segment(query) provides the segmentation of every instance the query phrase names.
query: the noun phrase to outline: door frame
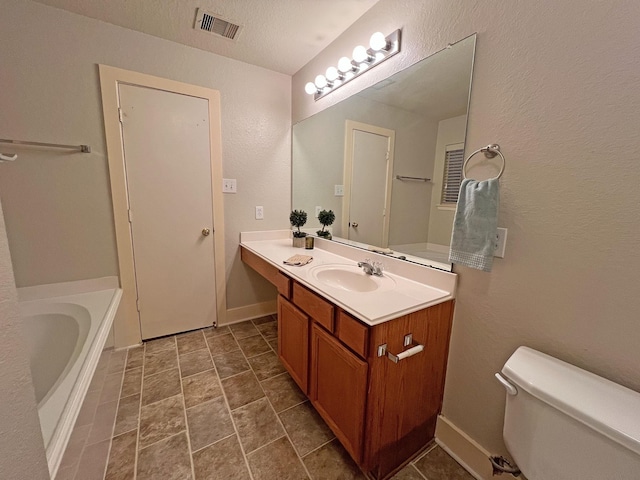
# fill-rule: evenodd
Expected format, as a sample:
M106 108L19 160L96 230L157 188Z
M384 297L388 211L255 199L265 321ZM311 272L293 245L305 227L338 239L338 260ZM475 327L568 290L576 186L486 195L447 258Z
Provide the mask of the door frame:
M346 119L345 124L344 170L344 193L342 205L342 218L341 227L344 237L349 239L349 229L352 174L354 151L354 147L353 132L357 130L386 137L388 138L388 153L385 192L385 214L383 220L383 244L378 247L387 247L388 243L390 219L391 197L395 141L395 131L381 127Z
M100 64L99 72L109 171L116 239L120 284L123 291L122 299L114 322L115 348L142 343L139 313L137 309L137 292L132 238L128 212L129 208L125 164L119 116L119 104L118 85L123 84L149 88L206 99L209 106L211 181L212 185L212 204L213 220L215 293L218 324L224 324L226 319L226 296L224 234L224 211L222 189L222 160L221 137L220 92L211 89Z

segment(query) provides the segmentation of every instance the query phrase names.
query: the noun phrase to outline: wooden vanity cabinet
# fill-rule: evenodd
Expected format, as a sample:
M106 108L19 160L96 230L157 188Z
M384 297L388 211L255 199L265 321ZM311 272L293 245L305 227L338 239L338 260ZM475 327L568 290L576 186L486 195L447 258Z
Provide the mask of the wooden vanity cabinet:
M245 248L241 248L241 260L274 285L277 289L279 294L288 299L291 297L291 279L274 266L270 264L252 252Z
M314 322L312 326L311 340L310 399L315 408L325 420L354 460L360 464L362 459L368 376L368 364L346 348L342 343Z
M366 325L317 294L280 273L291 285L283 290L290 293L289 300L281 294L278 299L278 351L281 361L351 456L370 478L382 480L390 478L429 444L434 437L437 416L441 410L454 300L452 300L373 326ZM386 354L378 356L380 346L386 345L386 351L397 355L418 343L425 347L417 354L394 363ZM276 268L252 253L249 264L269 273L272 282L281 280L267 267ZM412 345L404 345L405 337L410 333L412 337Z
M441 410L454 301L452 300L395 319L370 328L370 336L368 362L370 368L365 428L367 439L362 466L374 478L387 478L424 448L434 437L437 417ZM397 354L408 348L403 346L404 335L412 333L414 344L424 344L424 351L395 363L385 356L378 357L376 351L379 345L387 344L387 351Z

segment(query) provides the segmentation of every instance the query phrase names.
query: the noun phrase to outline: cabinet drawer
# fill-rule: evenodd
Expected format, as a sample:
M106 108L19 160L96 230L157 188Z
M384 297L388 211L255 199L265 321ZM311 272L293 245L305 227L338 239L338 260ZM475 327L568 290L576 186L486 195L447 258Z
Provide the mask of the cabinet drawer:
M318 323L331 332L334 333L334 309L333 305L311 291L295 282L293 284L293 303L305 312Z
M252 252L241 246L241 260L248 265L272 284L276 286L279 294L288 299L291 297L291 279L280 272L280 270Z
M366 358L367 352L369 328L364 325L354 318L341 310L338 310L336 322L336 336L346 345L363 358Z

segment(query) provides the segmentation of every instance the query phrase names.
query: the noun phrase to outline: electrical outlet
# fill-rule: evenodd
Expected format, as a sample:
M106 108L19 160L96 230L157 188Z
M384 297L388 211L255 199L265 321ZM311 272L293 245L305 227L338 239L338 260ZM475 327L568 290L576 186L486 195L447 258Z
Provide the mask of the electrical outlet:
M322 207L320 206L316 206L315 209L315 217L317 218L319 214L322 209Z
M497 228L496 238L494 244L494 257L504 258L506 245L507 235L507 228Z
M344 185L334 185L334 196L344 196Z
M223 179L223 193L237 193L237 183L236 179Z
M255 209L255 219L258 220L263 220L264 218L264 211L263 206L256 206Z

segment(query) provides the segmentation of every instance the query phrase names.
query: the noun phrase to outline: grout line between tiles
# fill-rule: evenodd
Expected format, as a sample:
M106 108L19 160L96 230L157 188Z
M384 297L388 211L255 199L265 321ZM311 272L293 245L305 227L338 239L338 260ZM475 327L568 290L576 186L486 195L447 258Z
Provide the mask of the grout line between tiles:
M280 440L287 437L285 432L282 435L270 441L265 444L258 447L250 452L249 451L249 455L252 455L256 453L279 440ZM296 456L298 456L296 452ZM295 447L294 450L295 452Z
M228 435L202 447L194 451L193 450L193 454L197 453L222 441L232 437L236 435L235 432L233 433Z
M227 395L216 367L211 350L207 341L207 347L209 350L210 357L221 387L222 393L227 410L233 426L234 430L248 473L251 480L255 480L252 472L250 466L244 447L242 443L236 423L231 410ZM238 342L230 328L228 329L236 342Z
M298 453L293 442L280 417L273 406L269 398L263 388L261 383L258 380L258 384L262 390L269 405L277 420L281 427L285 437L287 438L294 451L308 478L309 479L313 479L306 465ZM251 322L255 329L255 324L251 321ZM261 337L263 335L260 333ZM272 441L268 443L273 443ZM257 451L257 449L253 451Z
M306 399L296 404L286 408L277 413L278 415L286 412L303 404L309 402L311 405L311 403L310 399L306 398ZM316 408L312 407L313 408L315 409Z
M140 451L145 450L158 444L159 443L167 441L172 438L182 434L186 432L186 430L180 430L180 431L161 439L154 442L140 449Z
M195 469L193 459L193 452L191 444L189 425L187 416L186 407L186 403L184 395L184 391L181 368L180 358L177 341L177 337L173 336L176 344L176 351L178 367L178 374L180 382L180 387L182 398L183 415L185 423L187 443L188 443L188 452L191 469L192 478L195 480ZM201 332L201 333L204 339L204 334Z
M437 447L437 443L433 440L433 444L429 446L417 457L411 462L410 461L411 464L415 463L419 461L430 452L435 448Z
M410 465L409 466L413 467L413 468L418 474L421 477L425 480L429 480L413 463L408 464ZM404 468L406 468L405 466Z
M232 413L240 409L256 403L266 398L268 400L265 393L265 396L264 396L252 401L238 407L232 410L229 411L232 412Z
M138 456L140 444L140 429L142 413L142 401L143 395L145 374L146 362L146 348L147 344L143 341L142 348L142 361L141 372L140 395L136 439L135 446L134 465L133 480L137 480L137 474Z
M107 450L107 454L102 477L104 480L106 477L107 471L109 463L115 430L115 428L118 416L118 411L120 406L121 398L121 394L123 386L124 380L124 376L126 364L126 359L128 355L128 349L125 357L124 364L121 370L121 376L120 387L118 391L118 398L117 400L115 414L113 419L113 423L109 437L109 446Z
M335 436L308 452L303 456L300 455L282 421L280 415L309 401L308 397L294 405L288 407L277 413L271 401L263 387L263 383L278 377L282 377L289 374L286 371L258 382L265 396L234 409L236 410L231 410L226 391L222 384L215 362L213 362L213 353L203 329L202 334L205 339L205 348L207 349L212 362L212 368L206 370L213 370L221 387L222 395L229 416L234 429L234 433L217 440L194 451L191 442L189 431L189 425L187 417L187 409L184 388L184 379L202 373L200 372L183 378L181 370L180 357L177 346L177 336L173 335L174 345L174 351L178 361L178 373L179 375L182 399L183 413L186 429L146 446L144 449L156 444L161 441L164 441L184 433L187 437L189 457L192 475L195 480L195 471L194 454L202 450L234 436L237 440L250 478L254 480L254 476L250 466L249 456L283 438L287 438L303 468L309 479L313 479L305 463L304 459L336 440ZM233 414L237 410L262 400L265 397L284 433L276 439L269 442L248 453L242 443L237 424ZM135 453L133 469L133 480L137 480L137 469L139 457L141 438L142 398L145 386L146 352L146 343L142 343L142 360L141 372L140 397L137 426L136 431ZM103 479L106 477L110 457L113 446L114 435L118 412L123 398L128 398L136 394L121 398L118 395L116 413L113 424L109 446L107 454ZM421 479L428 480L426 476L420 471L416 464L437 446L435 443L428 448L418 457L407 465L415 471ZM128 356L129 356L129 350L121 373L122 375L119 393L122 394ZM257 375L249 362L249 369L226 378L232 378L244 374L249 370L257 379ZM270 352L265 352L248 358L244 351L240 348L239 350L246 361L249 359ZM258 328L259 334L269 345L272 350L270 343ZM237 343L238 340L234 333L229 328L229 332ZM135 429L132 429L127 432L121 432L118 436L131 432ZM164 372L172 369L167 369L162 371ZM148 405L151 405L158 402L154 402ZM197 351L204 350L199 348Z
M336 440L337 437L334 435L331 439L308 452L303 456L299 455L300 458L303 459L311 454L316 451L322 448L335 440ZM331 432L332 434L334 433L332 432Z
M245 373L248 371L252 371L250 364L248 369L238 373L225 377L224 379L219 377L217 370L216 371L217 374L220 381L221 382L224 380L230 379L236 377ZM215 362L213 362L213 358L212 361L214 364L215 366Z

